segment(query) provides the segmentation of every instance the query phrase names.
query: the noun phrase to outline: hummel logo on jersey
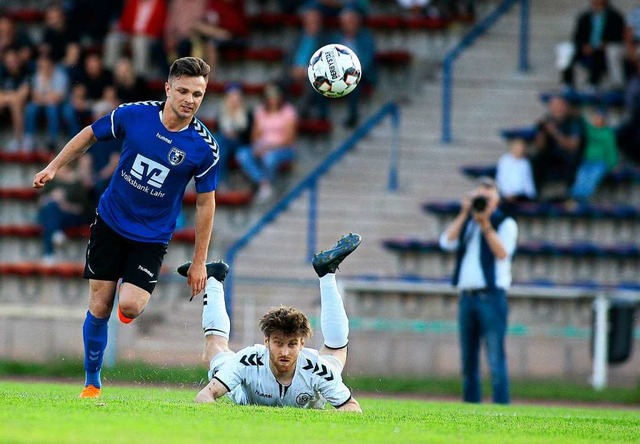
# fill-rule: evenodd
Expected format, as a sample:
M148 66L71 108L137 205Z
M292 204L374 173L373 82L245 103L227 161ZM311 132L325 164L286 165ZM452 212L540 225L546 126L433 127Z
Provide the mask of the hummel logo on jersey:
M146 268L140 265L138 266L138 270L142 271L151 277L153 277L153 273Z
M172 165L176 166L180 164L184 160L186 156L185 152L175 147L172 147L168 154L168 160Z
M315 366L312 360L306 359L306 365L302 368L305 370L312 370L312 372L317 374L318 376L322 377L327 381L331 381L335 378L331 370L330 370L323 364L319 366L316 362Z
M158 133L157 132L156 137L159 139L167 143L167 144L171 144L172 143L172 139L168 139L168 138Z
M246 366L260 366L264 365L262 361L260 356L256 353L254 353L250 355L243 355L239 362Z
M131 170L131 175L140 180L145 182L154 187L161 188L169 172L169 169L161 164L154 161L140 154L138 154L135 159Z

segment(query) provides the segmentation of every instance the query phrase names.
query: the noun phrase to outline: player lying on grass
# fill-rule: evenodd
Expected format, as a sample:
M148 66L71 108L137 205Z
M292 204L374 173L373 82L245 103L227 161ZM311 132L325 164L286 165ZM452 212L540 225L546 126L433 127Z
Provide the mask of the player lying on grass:
M342 380L341 374L347 358L348 320L342 299L337 287L335 273L340 263L360 245L361 237L357 234L349 234L341 237L333 248L315 254L311 263L320 279L321 309L321 328L325 344L319 351L303 346L312 333L309 319L298 309L283 306L271 309L261 317L260 326L264 336L264 345L256 344L234 353L229 348L230 321L225 306L223 283L229 269L228 265L221 261L207 264L208 278L203 303L202 322L205 338L204 358L210 363L209 384L196 395L196 402L212 402L225 395L238 405L290 406L304 408L323 408L327 401L338 410L361 412L360 406ZM178 268L178 272L184 276L191 263L187 262Z

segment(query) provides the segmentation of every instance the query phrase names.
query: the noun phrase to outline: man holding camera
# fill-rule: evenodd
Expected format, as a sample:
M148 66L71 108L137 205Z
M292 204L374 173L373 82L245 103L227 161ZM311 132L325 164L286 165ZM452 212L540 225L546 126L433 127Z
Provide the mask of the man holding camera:
M505 347L508 308L505 294L511 283L511 262L516 246L518 229L515 220L503 214L498 208L500 198L495 182L489 178L482 178L476 189L463 199L460 212L440 237L440 245L443 250L456 252L456 262L452 282L461 292L458 317L463 379L463 401L481 403L480 352L481 340L485 343L492 384L494 403L506 404L510 402L508 374Z

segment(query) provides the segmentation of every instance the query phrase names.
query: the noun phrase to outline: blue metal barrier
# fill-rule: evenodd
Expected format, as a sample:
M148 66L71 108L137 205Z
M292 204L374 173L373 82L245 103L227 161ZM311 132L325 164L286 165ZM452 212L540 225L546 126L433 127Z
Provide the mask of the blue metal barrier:
M521 6L520 23L520 44L518 65L518 69L522 72L528 71L529 67L529 61L528 57L529 47L529 19L530 9L529 0L504 0L495 10L472 28L461 40L458 44L445 55L443 63L442 106L442 125L441 142L450 144L452 137L451 125L452 103L453 75L453 65L456 59L470 46L493 26L501 16L507 13L515 3L520 2Z
M390 117L392 130L388 180L387 190L396 191L398 187L399 133L400 121L400 110L397 104L391 102L382 106L380 110L359 127L338 147L328 154L326 158L294 187L268 211L233 244L229 247L224 258L231 268L225 280L225 298L229 315L232 316L234 281L234 262L239 252L248 245L250 241L272 222L306 191L309 192L309 202L307 244L307 256L309 260L316 251L317 237L317 223L318 187L319 180L350 151L355 147L358 142L371 132L386 116Z

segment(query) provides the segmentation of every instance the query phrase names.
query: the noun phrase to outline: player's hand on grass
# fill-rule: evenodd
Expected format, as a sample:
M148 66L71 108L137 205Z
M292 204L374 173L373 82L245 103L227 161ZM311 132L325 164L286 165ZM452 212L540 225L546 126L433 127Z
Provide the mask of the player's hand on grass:
M195 262L191 264L191 265L187 273L187 283L191 288L192 292L191 299L192 299L198 294L203 291L206 285L207 275L206 267L204 262Z
M49 168L45 168L45 169L37 173L34 177L33 184L33 188L39 189L44 187L44 185L53 179L55 175L55 171Z

